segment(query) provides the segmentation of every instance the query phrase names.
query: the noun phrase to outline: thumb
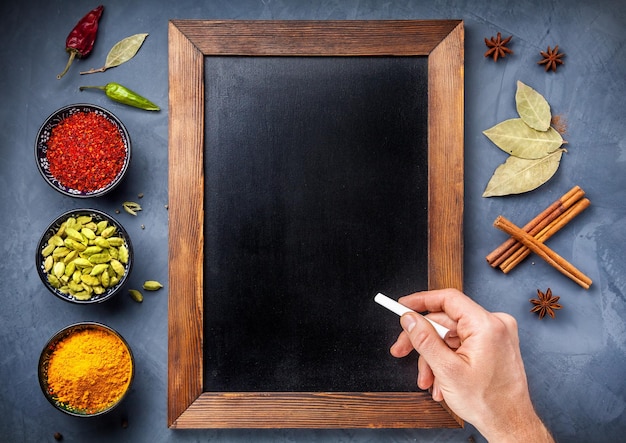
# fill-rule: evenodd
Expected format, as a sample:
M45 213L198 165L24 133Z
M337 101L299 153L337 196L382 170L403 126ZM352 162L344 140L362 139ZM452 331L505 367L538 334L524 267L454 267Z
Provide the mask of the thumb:
M407 334L413 346L419 354L425 358L435 374L445 368L450 368L454 363L456 355L439 336L433 326L423 317L414 313L407 313L401 316L400 323Z

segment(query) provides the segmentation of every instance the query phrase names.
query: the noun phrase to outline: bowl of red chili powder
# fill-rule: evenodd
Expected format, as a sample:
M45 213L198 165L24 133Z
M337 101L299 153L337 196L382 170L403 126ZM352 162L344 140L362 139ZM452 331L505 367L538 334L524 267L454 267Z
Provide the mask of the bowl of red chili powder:
M44 122L37 133L35 148L35 155L38 168L45 181L56 190L65 195L82 198L102 196L115 188L122 180L128 168L131 157L131 142L130 137L123 123L111 112L99 106L88 104L72 104L59 109L51 114Z
M38 375L40 386L46 399L57 409L70 415L81 417L89 417L101 415L109 412L122 402L128 392L134 377L134 358L130 347L124 338L116 331L110 327L96 322L82 322L70 325L58 331L46 344L41 352L38 367Z

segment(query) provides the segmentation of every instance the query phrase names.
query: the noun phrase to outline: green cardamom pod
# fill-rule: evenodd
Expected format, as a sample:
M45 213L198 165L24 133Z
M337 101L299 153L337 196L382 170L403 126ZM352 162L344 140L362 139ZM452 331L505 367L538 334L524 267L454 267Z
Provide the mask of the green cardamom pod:
M106 263L110 261L111 259L110 254L107 252L102 252L100 253L94 254L89 257L87 260L93 264L97 264Z
M81 275L81 281L87 285L90 286L100 285L100 280L96 277L89 275Z
M125 268L123 264L117 260L113 259L111 261L110 259L110 264L114 271L117 276L121 278L124 274L125 272Z
M98 264L93 267L89 275L94 276L100 275L101 274L106 270L107 270L109 266L106 262L105 264Z
M143 296L141 292L137 290L133 289L129 289L129 294L133 300L139 303L141 303L143 300Z
M116 227L114 226L109 226L104 229L103 230L100 234L102 237L107 238L113 236L113 235L116 231Z
M65 265L62 261L58 261L60 262L55 263L53 267L53 274L58 278L60 278L63 274L64 276L65 269Z
M83 291L81 292L75 292L73 295L74 298L78 300L88 300L91 298L91 294L87 291Z
M54 261L52 255L48 255L45 260L44 263L44 269L47 274L52 268L54 263Z
M98 237L94 239L94 244L99 247L105 249L109 248L111 246L109 242L106 238L100 237Z
M124 240L120 237L109 237L107 240L110 246L115 247L119 247L123 245L124 245Z
M80 232L83 236L90 240L94 240L96 238L96 234L95 233L92 229L85 227L83 227Z
M55 246L63 246L64 244L64 242L61 236L57 235L54 235L48 240L48 244L52 244Z
M130 201L126 201L122 203L123 209L128 213L134 216L138 215L137 214L137 211L141 211L142 209L140 205L138 203Z
M91 245L93 246L89 246L80 254L83 258L102 252L102 248L101 247L96 245Z
M102 220L95 225L97 226L96 233L99 235L101 235L105 228L106 229L108 226L108 221L104 220Z
M143 283L143 289L151 291L155 291L158 290L164 286L160 283L160 282L152 280L148 280Z
M62 258L69 254L70 250L70 249L64 246L59 246L61 247L56 247L52 253L53 257L56 258Z
M124 245L123 245L118 248L118 260L122 263L127 264L129 259L129 253L128 248Z
M103 287L105 288L109 287L110 283L110 279L108 269L104 271L103 271L100 277L100 280Z
M76 218L76 223L79 225L85 225L91 222L92 221L92 217L87 215L83 215Z
M54 244L49 243L49 244L42 249L42 252L41 252L44 257L48 257L51 253L52 254L56 247Z
M66 228L65 232L67 236L68 237L75 240L79 242L83 242L85 240L81 233L77 230L71 227L67 227L69 228Z
M83 251L87 248L86 247L82 242L78 241L73 238L71 238L67 237L64 241L65 246L70 249L72 250L79 251Z

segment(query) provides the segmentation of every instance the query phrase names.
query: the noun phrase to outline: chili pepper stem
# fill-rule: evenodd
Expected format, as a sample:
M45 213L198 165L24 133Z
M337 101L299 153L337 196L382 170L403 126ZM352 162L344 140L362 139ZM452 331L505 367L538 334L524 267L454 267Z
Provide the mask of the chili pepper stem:
M96 73L103 72L108 68L104 67L102 67L97 69L91 68L90 70L86 71L82 71L81 70L80 75L91 74Z
M57 75L57 79L61 79L68 71L78 52L77 50L72 49L67 51L70 53L69 59L64 69L61 73Z
M105 90L105 86L81 86L80 85L79 90L82 91L85 89L94 89Z

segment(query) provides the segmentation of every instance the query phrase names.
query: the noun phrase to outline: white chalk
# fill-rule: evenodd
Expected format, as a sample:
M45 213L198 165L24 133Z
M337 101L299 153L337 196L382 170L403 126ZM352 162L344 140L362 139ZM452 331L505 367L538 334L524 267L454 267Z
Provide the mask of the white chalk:
M395 313L399 316L401 316L406 313L411 312L421 315L392 299L388 297L381 293L378 293L374 298L375 302ZM441 338L444 339L448 333L449 329L433 321L426 317L423 317L431 323Z

